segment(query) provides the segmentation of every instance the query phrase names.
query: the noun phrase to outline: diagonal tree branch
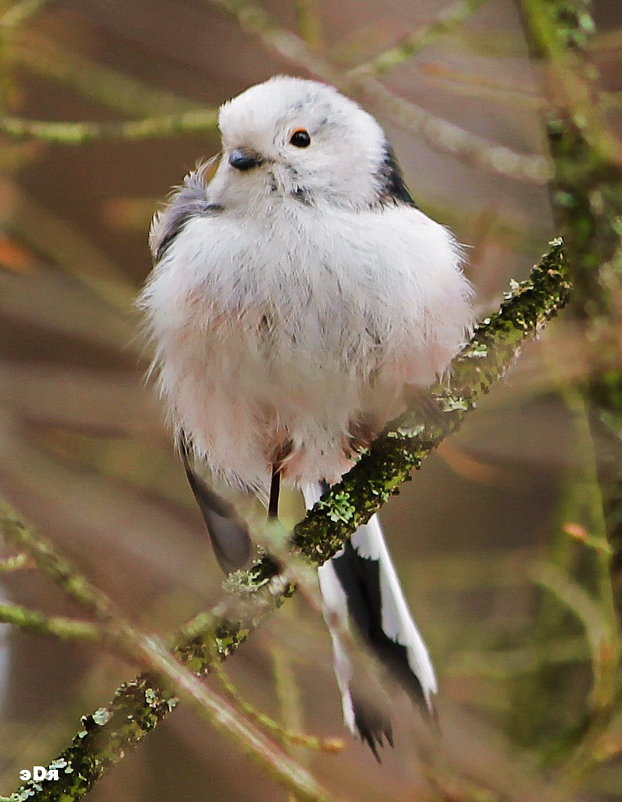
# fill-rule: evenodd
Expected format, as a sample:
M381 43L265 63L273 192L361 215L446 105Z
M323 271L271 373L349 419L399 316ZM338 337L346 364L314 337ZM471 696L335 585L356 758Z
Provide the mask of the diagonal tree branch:
M349 71L347 76L354 77L378 77L397 66L414 57L438 37L445 34L449 33L471 16L474 12L485 0L456 0L441 11L435 19L428 24L422 25L395 45Z
M529 280L512 286L498 311L480 323L470 343L453 362L451 382L432 388L433 410L411 411L380 437L341 482L327 493L293 532L293 551L318 565L333 555L356 528L370 517L442 440L459 426L464 417L504 374L519 352L565 304L571 291L561 241L556 240L538 265L533 268ZM177 704L170 692L163 691L155 673L144 674L120 687L109 705L82 719L82 729L52 764L64 766L58 781L27 782L11 798L13 802L23 802L27 799L71 801L85 795L109 766L121 760L126 750L137 745ZM172 653L197 675L205 674L215 659L224 660L234 652L268 613L280 606L295 590L281 574L272 559L261 558L247 571L237 572L227 581L225 598L214 610L196 617L178 636ZM2 526L5 534L29 554L27 531L13 520L11 527Z

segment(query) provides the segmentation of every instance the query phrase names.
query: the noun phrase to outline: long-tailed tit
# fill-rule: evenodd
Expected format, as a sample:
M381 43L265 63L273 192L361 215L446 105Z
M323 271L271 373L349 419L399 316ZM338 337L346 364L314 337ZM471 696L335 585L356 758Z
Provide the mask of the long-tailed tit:
M211 181L204 166L189 174L163 211L154 217L150 241L156 265L139 299L155 351L154 367L190 482L221 566L229 572L245 565L252 551L247 526L229 502L199 475L197 465L207 466L215 478L254 493L276 516L281 481L301 488L308 508L352 466L355 454L405 408L414 388L426 387L442 374L463 343L472 324L471 287L462 272L460 250L450 232L424 215L413 201L382 128L370 114L329 86L297 78L277 77L247 90L221 107L219 119L223 147ZM339 632L349 625L413 698L431 711L437 684L428 652L410 613L375 515L334 558L319 568L320 585L333 643L345 723L374 750L392 735L387 714L374 712L356 694L356 676Z

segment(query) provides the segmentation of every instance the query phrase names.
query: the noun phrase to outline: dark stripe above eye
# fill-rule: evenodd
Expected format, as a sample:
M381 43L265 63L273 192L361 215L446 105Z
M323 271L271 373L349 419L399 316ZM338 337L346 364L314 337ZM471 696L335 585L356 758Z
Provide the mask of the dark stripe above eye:
M384 148L384 157L379 169L378 174L380 181L379 203L384 204L389 202L398 203L404 203L417 209L417 205L413 198L404 181L402 173L397 161L393 149L387 141Z

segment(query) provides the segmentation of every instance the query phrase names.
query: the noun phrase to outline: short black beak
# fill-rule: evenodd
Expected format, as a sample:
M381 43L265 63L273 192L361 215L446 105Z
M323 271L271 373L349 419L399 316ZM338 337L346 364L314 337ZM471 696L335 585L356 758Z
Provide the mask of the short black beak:
M235 149L230 155L228 160L230 165L241 171L247 171L262 164L262 159L258 154L248 150L240 148L241 149Z

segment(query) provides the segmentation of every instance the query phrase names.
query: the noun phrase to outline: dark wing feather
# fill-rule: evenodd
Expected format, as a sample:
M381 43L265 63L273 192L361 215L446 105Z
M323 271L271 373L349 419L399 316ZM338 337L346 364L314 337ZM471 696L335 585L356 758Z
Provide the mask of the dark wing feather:
M377 174L380 185L380 189L378 201L381 205L385 205L389 203L402 203L417 208L417 206L411 194L406 185L394 152L390 144L386 141L384 151L384 157Z
M244 567L251 560L252 544L247 525L238 515L233 505L213 490L192 468L189 462L187 446L183 440L180 449L188 482L202 514L214 552L219 564L225 573L231 573Z
M219 157L215 157L187 175L182 186L178 187L173 193L167 206L154 217L149 240L152 253L156 263L161 260L176 237L183 229L189 220L198 216L213 216L223 209L220 205L208 202L206 191L206 173Z

